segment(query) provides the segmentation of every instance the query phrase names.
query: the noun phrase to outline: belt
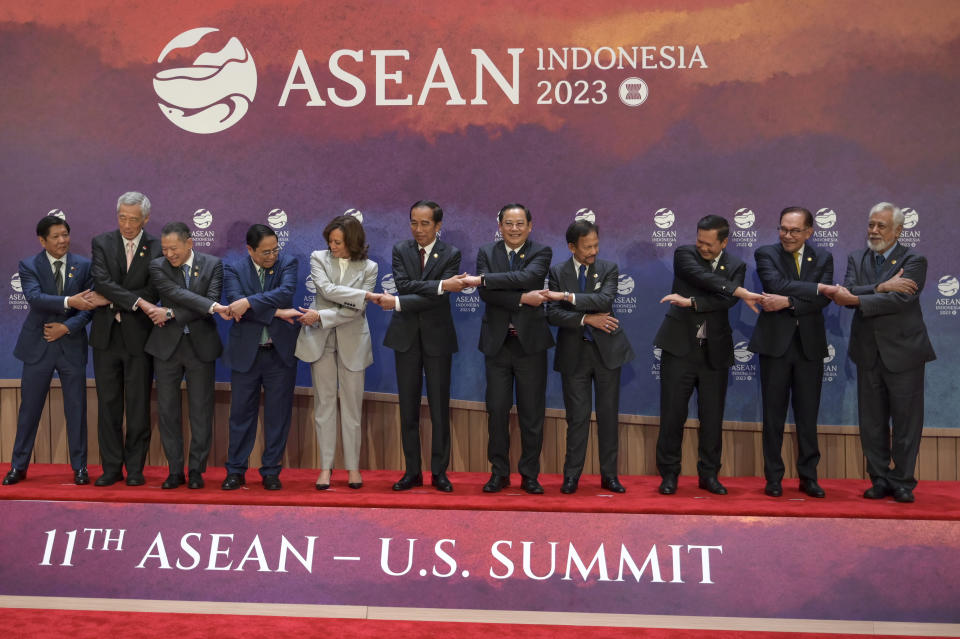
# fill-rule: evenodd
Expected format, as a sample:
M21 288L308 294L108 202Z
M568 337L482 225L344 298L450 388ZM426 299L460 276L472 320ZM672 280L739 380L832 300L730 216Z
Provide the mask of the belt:
M267 344L263 344L259 345L259 349L262 350L271 350L275 347L273 343L265 343Z

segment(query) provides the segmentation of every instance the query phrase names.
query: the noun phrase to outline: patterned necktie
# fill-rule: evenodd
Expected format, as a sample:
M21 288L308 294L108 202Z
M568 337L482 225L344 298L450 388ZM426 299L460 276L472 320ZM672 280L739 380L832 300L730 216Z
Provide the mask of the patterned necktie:
M426 256L426 252L424 248L420 246L419 251L420 259L421 275L425 269Z
M64 286L62 270L63 263L61 260L54 261L54 269L55 267L54 275L57 295L62 295Z
M580 292L586 292L586 273L587 269L586 265L582 264L579 267L578 276L578 280ZM583 338L588 341L593 341L592 331L590 327L584 324L583 329Z
M508 254L509 270L513 272L515 264L516 251L510 250Z
M263 291L265 287L265 269L261 267L257 267L257 272L261 291ZM269 342L269 335L268 330L265 325L262 329L259 344L264 345Z
M799 251L793 253L795 263L798 276L801 274L801 255Z
M135 247L132 240L126 240L126 261L127 271L130 267L131 266L135 251Z
M183 274L185 287L189 289L190 281L190 267L188 264L184 264L180 267Z

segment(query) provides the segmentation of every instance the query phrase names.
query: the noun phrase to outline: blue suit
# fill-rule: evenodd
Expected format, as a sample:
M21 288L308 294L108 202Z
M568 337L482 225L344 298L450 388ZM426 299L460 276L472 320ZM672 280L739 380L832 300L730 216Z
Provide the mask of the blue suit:
M63 258L63 292L58 296L53 271L44 250L35 256L18 263L22 290L30 306L14 350L14 356L24 362L22 378L21 401L12 461L13 469L26 470L31 458L41 415L55 369L61 380L71 465L75 471L86 468L87 456L86 389L87 338L85 327L92 317L92 312L65 308L64 298L79 293L92 286L89 260L68 252ZM52 343L44 339L44 326L48 323L64 323L70 332Z
M231 323L228 345L224 358L231 370L232 384L227 472L244 474L255 442L261 387L264 392L264 449L260 471L263 477L279 474L290 428L297 363L294 353L300 327L273 316L277 309L293 307L293 299L297 283L298 259L282 253L273 267L266 269L262 289L256 267L249 257L225 265L223 282L226 304L246 297L251 306L239 320ZM267 343L263 344L263 328L267 329Z

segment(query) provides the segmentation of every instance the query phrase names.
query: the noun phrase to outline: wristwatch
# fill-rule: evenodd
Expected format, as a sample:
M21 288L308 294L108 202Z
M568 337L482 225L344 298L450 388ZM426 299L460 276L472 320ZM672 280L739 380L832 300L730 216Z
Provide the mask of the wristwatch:
M172 309L168 308L166 309L165 310L165 315L167 320L169 320L173 318L173 313Z

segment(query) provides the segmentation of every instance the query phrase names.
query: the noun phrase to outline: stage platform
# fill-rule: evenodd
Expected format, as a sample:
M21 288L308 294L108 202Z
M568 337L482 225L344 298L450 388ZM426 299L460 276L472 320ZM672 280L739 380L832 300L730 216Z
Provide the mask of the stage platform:
M626 495L600 490L598 476L584 476L575 495L560 494L560 475L541 476L546 495L526 495L515 485L494 496L481 492L487 474L453 473L454 493L444 494L428 486L397 494L391 488L399 472L365 471L361 490L347 488L345 472L335 472L330 490L316 491L314 470L284 470L282 491L264 491L256 471L247 472L247 486L231 493L219 489L225 469L209 469L204 490L161 490L166 469L149 468L144 487L74 486L67 465L33 465L24 483L0 488L0 605L29 620L29 609L107 611L113 614L170 613L412 621L435 624L513 624L594 628L650 628L706 631L935 636L960 636L960 482L921 482L913 504L865 500L863 480L822 480L826 499L809 499L787 481L782 499L766 497L760 478L722 478L730 494L718 497L696 488L696 478L682 477L677 495L659 496L656 477L621 477Z

